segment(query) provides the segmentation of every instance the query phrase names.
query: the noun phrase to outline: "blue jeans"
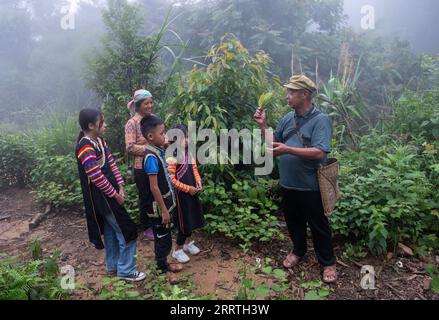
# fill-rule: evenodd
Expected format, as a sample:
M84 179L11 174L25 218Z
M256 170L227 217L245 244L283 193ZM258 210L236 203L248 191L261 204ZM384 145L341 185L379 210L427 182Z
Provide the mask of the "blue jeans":
M115 219L114 214L111 213L104 216L105 223L104 226L104 240L106 255L106 266L107 272L117 272L117 276L124 277L136 271L136 240L129 242L131 243L126 243L123 235Z

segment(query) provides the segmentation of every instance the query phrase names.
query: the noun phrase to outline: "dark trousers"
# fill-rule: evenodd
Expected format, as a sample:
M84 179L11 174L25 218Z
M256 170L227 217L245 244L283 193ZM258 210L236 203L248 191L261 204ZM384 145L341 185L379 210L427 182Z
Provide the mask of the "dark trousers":
M314 247L318 261L323 267L335 265L336 261L333 249L331 232L328 219L324 214L324 210L322 204L320 192L305 192L286 189L282 187L282 205L289 233L294 246L293 253L299 257L303 257L307 251L307 223L311 230Z
M151 202L150 199L152 196L149 185L148 180L147 182L148 177L145 171L141 169L134 169L134 179L138 190L139 198L139 202L140 222L142 226L143 230L145 230L151 227L151 222L147 214L147 204Z
M177 245L179 246L183 246L185 244L186 240L192 236L192 234L184 234L180 231L179 230L177 237Z
M172 238L171 229L167 228L161 223L161 219L152 219L152 228L154 236L154 248L157 265L158 270L164 273L168 272L169 266L167 260L172 248Z

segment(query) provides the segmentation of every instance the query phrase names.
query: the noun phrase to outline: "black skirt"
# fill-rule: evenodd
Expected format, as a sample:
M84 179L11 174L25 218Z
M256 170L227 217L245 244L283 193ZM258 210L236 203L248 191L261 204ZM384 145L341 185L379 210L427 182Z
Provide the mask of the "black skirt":
M188 193L176 190L177 206L177 210L175 216L175 225L180 232L184 234L191 234L194 230L202 228L206 225L204 215L200 201L198 195L192 196ZM194 175L192 166L190 164L183 176L178 180L187 185L196 187L196 183Z

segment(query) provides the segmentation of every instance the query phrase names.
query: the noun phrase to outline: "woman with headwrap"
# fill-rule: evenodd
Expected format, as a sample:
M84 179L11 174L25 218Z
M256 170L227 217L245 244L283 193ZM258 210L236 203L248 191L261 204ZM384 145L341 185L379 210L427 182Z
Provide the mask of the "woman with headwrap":
M149 202L150 192L148 192L147 183L148 178L143 168L143 158L145 157L147 149L147 142L141 132L140 123L143 118L153 113L154 103L152 95L149 91L143 89L135 91L133 98L128 104L127 106L129 110L135 113L135 114L127 123L125 127L125 138L126 150L129 155L134 156L134 163L132 168L132 172L139 194L139 200L140 220L144 230L144 234L146 239L153 241L154 237L149 219L146 212L146 206Z

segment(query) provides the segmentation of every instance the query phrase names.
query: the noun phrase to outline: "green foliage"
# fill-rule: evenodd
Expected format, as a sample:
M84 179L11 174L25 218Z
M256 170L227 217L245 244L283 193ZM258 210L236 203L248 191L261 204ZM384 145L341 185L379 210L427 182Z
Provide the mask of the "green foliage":
M164 274L162 274L158 271L154 262L146 261L146 276L144 288L146 292L143 296L144 299L149 300L182 300L215 299L214 296L199 297L192 293L195 288L194 283L190 279L191 274L185 275L179 274L180 283L177 285L171 285Z
M208 58L211 63L206 67L200 68L196 67L186 75L182 77L178 85L176 95L172 102L172 106L177 110L167 118L186 123L190 121L196 121L199 128L210 128L218 132L222 128L240 128L252 126L253 124L251 117L257 106L258 98L271 87L268 78L268 67L270 60L265 53L259 52L253 57L234 35L228 34L221 38L221 42L209 51ZM245 119L241 118L244 113L250 115Z
M304 300L325 300L325 299L331 292L329 288L323 287L323 283L320 281L313 281L309 282L303 283L299 286L304 289L306 290L304 297Z
M264 185L268 185L261 179L256 182L248 181L237 181L233 184L230 189L223 183L214 183L211 181L204 185L204 190L201 196L207 222L207 230L212 233L218 232L223 234L227 237L239 240L243 249L248 249L254 241L267 242L277 238L284 238L280 230L278 220L273 214L278 208L274 201L269 197Z
M366 257L367 255L367 253L364 249L362 245L356 245L349 243L348 242L345 246L345 249L343 253L343 258L350 260L351 259L362 259Z
M55 253L47 257L43 257L41 246L39 240L35 240L28 244L33 257L31 261L26 263L18 262L16 257L4 258L0 258L0 300L53 300L66 299L69 292L61 288L61 284L59 276L60 272L56 260L60 254Z
M390 117L384 118L383 123L387 131L399 136L406 141L412 141L422 137L431 143L439 140L439 111L437 107L437 102L439 99L439 89L435 89L421 94L409 91L406 91L404 95L392 103L392 107Z
M163 49L167 49L175 55L169 47L161 42L170 24L170 10L165 18L160 30L156 33L145 37L142 33L142 28L144 23L142 14L138 7L130 4L125 0L110 0L103 14L103 20L107 31L101 43L103 47L92 56L86 59L88 70L86 75L87 85L98 94L104 102L102 109L108 125L107 140L114 152L124 153L124 132L123 128L130 116L129 110L125 107L131 98L134 91L143 88L148 89L155 95L160 92L160 77L161 67L160 54Z
M65 208L76 207L82 204L82 197L76 159L74 153L76 141L76 137L79 131L76 117L53 114L48 116L45 125L31 131L32 143L36 149L34 156L33 154L34 164L31 173L31 184L34 190L36 200L41 203L46 204L50 204L58 208Z
M58 208L67 208L80 206L83 200L79 178L76 159L73 153L60 156L53 156L44 154L37 158L37 163L32 171L32 183L34 187L35 198L38 202L52 205Z
M323 85L323 92L318 96L318 100L321 101L320 106L331 118L335 129L334 136L337 136L338 147L352 146L356 148L358 144L358 136L362 133L361 131L370 127L368 123L365 106L355 86L360 75L358 69L352 77L346 75L341 79L331 77L327 85Z
M260 96L266 92L273 92L274 98L272 104L276 105L282 98L276 93L281 91L280 86L280 80L271 81L269 77L269 68L270 58L263 52L258 52L253 56L233 34L227 34L221 38L221 42L213 47L208 54L208 66L200 68L195 66L192 71L182 75L176 86L175 94L171 102L173 109L166 117L168 123L182 123L186 124L190 121L196 122L198 131L205 128L212 129L219 135L221 129L252 129L255 125L252 117L257 107ZM204 174L209 173L220 180L236 180L236 171L251 170L252 166L233 167L230 163L230 159L225 159L225 164L214 166L204 166L200 168ZM223 154L220 149L214 154L209 154L210 157L222 158ZM245 147L240 140L239 145L241 150ZM240 162L242 162L242 153L240 156Z
M18 186L21 187L28 185L30 178L30 173L33 167L35 159L34 158L35 150L30 136L23 133L16 133L14 134L2 134L0 137L0 187Z
M314 38L320 34L330 34L336 31L343 21L343 2L338 0L332 1L310 0L306 1L294 0L280 0L269 2L262 0L222 0L214 1L197 2L187 5L187 15L182 22L184 32L183 36L189 39L191 44L196 48L207 49L211 48L223 34L230 32L238 36L252 52L262 49L273 57L276 74L281 74L283 78L290 77L291 45L301 43L307 39ZM314 67L315 61L314 51L307 56ZM306 29L310 25L316 26L320 32L311 32ZM302 64L304 68L309 65Z
M424 257L431 256L435 250L439 249L439 239L437 235L435 234L426 234L419 240L419 244L415 249L415 254L419 256ZM439 213L437 211L433 210L432 214L437 217L439 217Z
M38 153L43 153L50 156L61 156L74 153L76 143L76 139L80 130L77 115L53 113L45 116L47 117L45 119L38 122L35 129L29 130L29 134L32 138L32 143L37 150Z
M113 278L106 277L102 279L102 283L105 287L100 292L99 298L103 300L142 300L139 292L135 290L135 286L117 277Z
M425 266L425 269L430 276L432 277L431 288L433 292L438 293L439 293L439 272L436 266L432 264L429 264Z
M236 297L240 300L254 300L259 298L284 300L289 299L292 293L291 291L289 282L287 278L287 274L284 270L275 268L272 267L273 262L271 258L267 258L263 261L259 261L257 258L257 264L254 266L242 261L239 271L240 286Z
M124 206L128 213L130 217L134 222L139 224L140 223L140 219L138 202L139 196L137 187L135 184L125 183L124 186L125 197L125 201ZM126 164L121 164L120 167L121 173L126 172L127 166Z
M40 128L31 130L27 133L18 133L1 135L0 142L1 153L0 158L0 186L11 186L16 185L22 187L29 186L33 187L37 202L51 204L57 207L72 207L82 204L82 199L76 161L74 153L75 138L78 132L76 119L70 116L48 115L44 127L42 122Z
M333 229L335 233L349 238L368 241L368 246L372 253L379 254L386 252L388 244L394 246L401 241L416 241L427 231L439 222L430 219L435 204L432 200L432 188L424 173L420 169L420 162L415 153L410 147L393 144L378 146L374 149L370 148L370 143L366 143L368 149L360 149L360 155L349 152L342 153L340 157L343 164L340 177L341 190L343 197L331 219ZM374 140L376 136L371 136L366 139Z
M31 254L32 259L35 260L41 259L43 254L43 250L41 244L41 239L37 238L33 238L28 244L28 248Z
M102 279L103 289L100 291L99 298L103 300L187 300L210 299L214 299L214 296L199 297L193 294L194 285L190 280L190 275L180 276L180 281L179 285L170 285L164 274L162 274L156 269L155 262L146 261L146 279L141 283L145 285L143 288L126 282L117 277L112 278L106 277Z
M156 78L161 66L158 60L157 41L156 36L146 37L139 34L143 24L142 17L136 7L128 4L126 0L110 0L108 4L108 8L104 10L103 17L107 32L102 41L102 49L86 59L88 68L86 79L89 87L95 91L104 101L103 109L108 127L107 135L109 144L115 152L122 152L124 148L124 133L123 128L130 115L129 110L125 107L131 96L133 90L144 88L151 89L157 83Z

